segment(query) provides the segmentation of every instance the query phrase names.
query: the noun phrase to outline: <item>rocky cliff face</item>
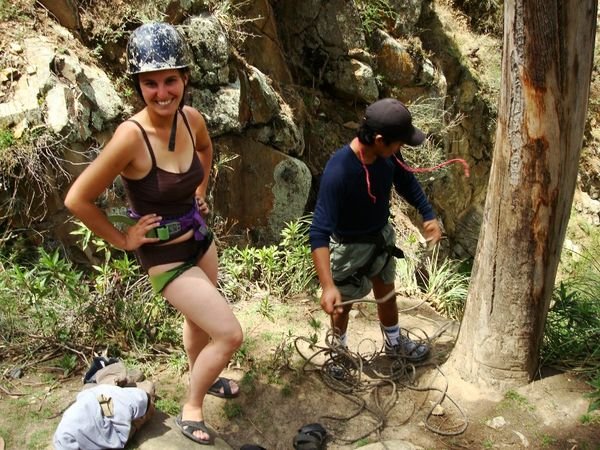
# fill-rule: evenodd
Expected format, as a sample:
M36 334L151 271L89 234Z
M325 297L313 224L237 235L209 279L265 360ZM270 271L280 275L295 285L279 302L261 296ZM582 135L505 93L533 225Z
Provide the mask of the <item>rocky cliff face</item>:
M27 146L38 148L41 134L50 150L49 158L61 167L59 171L45 160L28 172L26 161L16 156L19 166L2 172L3 186L11 186L0 195L4 229L32 225L63 241L69 241L61 199L68 183L105 143L117 123L132 112L137 102L123 75L123 55L128 33L144 20L167 20L182 28L194 53L189 103L204 113L213 139L217 169L212 191L215 212L247 230L257 242L276 242L283 224L311 210L323 165L334 150L352 138L366 104L390 95L412 105L419 125L431 134L427 146L417 151L407 150L407 159L417 165L428 165L453 157L466 158L472 170L470 179L457 169L444 170L422 180L444 224L455 255L474 255L493 147L494 108L499 76L499 41L488 36L467 38L468 32L456 35L460 24L445 1L433 6L430 0L371 2L338 0L252 0L223 2L184 0L156 1L151 8L145 2L56 0L37 3L22 0L4 14L3 31L0 40L3 62L0 107L0 128L12 139L0 159ZM598 167L586 179L591 202L598 200ZM120 202L118 185L105 202ZM18 182L20 172L43 182Z

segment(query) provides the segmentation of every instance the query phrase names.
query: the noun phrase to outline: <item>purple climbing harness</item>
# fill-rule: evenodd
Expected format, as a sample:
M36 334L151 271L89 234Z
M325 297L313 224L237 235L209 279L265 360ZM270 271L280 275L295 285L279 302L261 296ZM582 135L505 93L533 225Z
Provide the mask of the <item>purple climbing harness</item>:
M167 240L173 235L180 232L185 232L191 229L194 229L194 238L196 241L200 241L204 239L208 231L208 228L198 209L196 204L185 214L179 217L173 218L161 219L160 226L155 228L156 236L162 240ZM142 216L133 210L131 209L127 209L127 215L134 220L139 220Z

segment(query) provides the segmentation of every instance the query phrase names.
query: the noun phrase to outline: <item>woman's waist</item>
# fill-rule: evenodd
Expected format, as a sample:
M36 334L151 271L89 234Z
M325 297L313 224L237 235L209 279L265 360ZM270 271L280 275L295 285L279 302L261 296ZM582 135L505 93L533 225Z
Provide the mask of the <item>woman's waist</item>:
M158 238L161 242L153 245L175 242L180 242L194 236L196 240L202 240L208 230L207 226L196 205L192 205L180 214L172 216L166 216L156 213L161 216L161 220L158 226L148 232L146 236L150 238ZM108 213L108 218L114 223L121 223L130 226L137 222L140 218L149 213L142 213L132 208L112 208Z
M175 242L180 242L187 237L193 236L197 240L202 240L208 231L208 228L196 205L194 205L185 213L175 217L166 217L162 216L159 226L154 229L156 236L162 241Z
M186 241L192 239L194 235L194 231L193 229L189 229L182 234L169 240L165 242L160 242L154 245L159 246L165 246L175 244Z
M153 204L145 203L142 205L130 202L129 211L133 212L135 216L139 217L150 214L155 214L162 217L163 221L174 221L188 213L194 206L194 200L187 202L175 203L171 204L167 207L163 204Z

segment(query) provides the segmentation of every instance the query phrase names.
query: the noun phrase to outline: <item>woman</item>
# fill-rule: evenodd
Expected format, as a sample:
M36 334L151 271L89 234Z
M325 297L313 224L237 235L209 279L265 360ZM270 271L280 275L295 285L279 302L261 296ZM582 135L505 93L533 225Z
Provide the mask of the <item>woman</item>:
M183 105L184 94L189 78L189 53L186 43L173 26L165 23L149 23L138 28L131 34L127 48L127 70L146 106L129 120L122 123L99 155L74 182L65 199L65 206L97 235L116 247L135 252L143 268L148 272L153 288L184 315L183 340L189 361L190 373L189 395L176 421L185 436L201 444L213 443L213 438L204 424L203 403L206 393L226 398L237 396L240 388L235 382L218 376L242 341L241 327L225 300L216 289L218 264L216 247L202 217L210 211L204 199L206 193L212 159L212 145L204 119L196 109ZM129 216L133 225L121 233L94 202L119 174L122 178L130 208Z

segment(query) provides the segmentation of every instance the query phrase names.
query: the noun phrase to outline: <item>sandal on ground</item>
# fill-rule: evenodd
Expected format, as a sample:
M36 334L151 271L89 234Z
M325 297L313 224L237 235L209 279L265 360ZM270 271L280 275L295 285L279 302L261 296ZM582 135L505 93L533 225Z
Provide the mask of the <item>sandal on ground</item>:
M215 383L208 389L207 394L216 396L220 398L224 398L228 399L230 398L234 398L238 396L240 392L239 390L234 393L232 392L230 382L233 381L225 377L219 377Z
M320 423L312 423L303 426L298 430L298 434L294 437L293 444L295 450L321 450L325 448L325 441L327 437L327 431Z
M179 427L181 431L184 436L199 444L204 445L210 445L214 444L214 436L208 429L203 421L186 421L182 420L181 413L175 420L176 425ZM194 435L194 431L201 431L209 435L209 439L201 439Z

